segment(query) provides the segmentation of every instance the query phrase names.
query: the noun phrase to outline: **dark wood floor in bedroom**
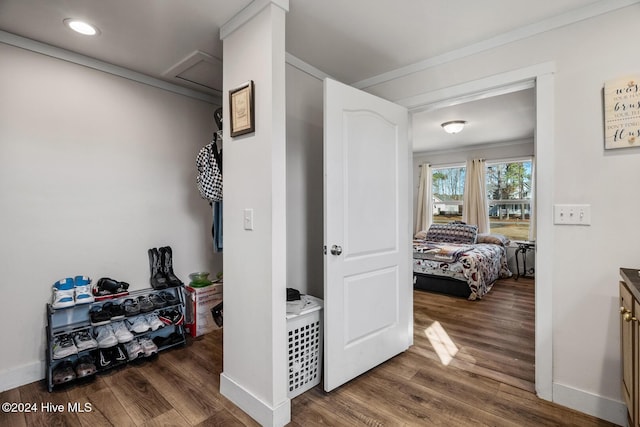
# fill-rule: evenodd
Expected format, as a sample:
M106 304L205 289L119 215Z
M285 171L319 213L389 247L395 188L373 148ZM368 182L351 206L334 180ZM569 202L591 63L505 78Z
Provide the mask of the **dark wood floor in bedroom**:
M472 301L414 290L415 312L414 347L330 393L326 393L318 386L292 400L292 426L581 426L607 426L611 424L538 399L533 392L534 356L533 280L501 280L482 301ZM65 405L69 402L92 403L91 413L33 414L0 414L1 426L228 426L258 425L219 393L219 376L222 369L222 330L188 342L186 347L167 351L154 360L98 377L92 383L49 394L41 381L0 393L1 402L47 402Z

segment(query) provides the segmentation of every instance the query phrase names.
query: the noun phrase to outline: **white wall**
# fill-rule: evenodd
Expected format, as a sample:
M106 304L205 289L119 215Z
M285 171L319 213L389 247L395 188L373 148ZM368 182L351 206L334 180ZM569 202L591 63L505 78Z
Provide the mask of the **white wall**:
M188 281L188 273L201 270L220 271L222 255L213 255L211 243L211 216L208 204L200 198L195 185L195 158L200 148L210 141L213 129L213 105L18 48L0 44L0 235L0 266L3 307L0 313L3 347L0 357L0 391L44 378L45 330L45 304L51 300L51 285L58 279L78 275L89 275L95 282L101 277L110 277L130 283L132 290L149 287L148 249L168 245L173 248L175 271L183 281Z
M290 401L287 396L286 335L286 271L287 265L286 230L286 164L285 53L284 48L285 10L269 2L254 3L238 15L248 18L234 31L226 35L226 26L221 30L224 46L223 71L224 117L229 118L228 91L250 80L255 82L255 133L229 138L229 119L224 119L224 159L223 163L225 183L224 222L225 331L224 336L224 370L221 376L221 393L263 425L285 425L290 419ZM243 209L254 209L254 230L243 229Z
M592 205L592 225L588 227L552 226L554 244L552 282L547 284L553 291L552 324L549 340L553 341L553 394L556 402L624 424L620 391L620 371L618 293L619 267L638 267L638 252L636 243L640 238L640 231L633 213L640 209L640 201L633 196L640 178L640 151L636 149L604 151L602 89L605 81L640 72L640 56L628 53L629 29L636 26L640 6L635 4L620 10L484 52L369 88L372 92L391 99L398 99L480 79L489 76L552 61L555 65L554 152L553 159L555 179L553 185L554 203L586 203ZM624 200L625 209L614 210L610 206L619 206L620 200Z
M287 287L298 289L303 293L323 298L324 257L323 250L323 81L288 64L286 69L287 89Z

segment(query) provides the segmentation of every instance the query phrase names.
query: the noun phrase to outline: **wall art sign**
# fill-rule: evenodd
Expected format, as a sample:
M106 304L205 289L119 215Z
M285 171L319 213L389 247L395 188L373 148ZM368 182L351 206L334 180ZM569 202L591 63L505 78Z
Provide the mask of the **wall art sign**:
M640 146L640 75L616 79L606 82L604 88L604 109L605 131L605 149L614 149Z
M245 134L250 133L255 131L254 102L254 81L249 81L239 87L229 91L230 113L230 136L234 137Z

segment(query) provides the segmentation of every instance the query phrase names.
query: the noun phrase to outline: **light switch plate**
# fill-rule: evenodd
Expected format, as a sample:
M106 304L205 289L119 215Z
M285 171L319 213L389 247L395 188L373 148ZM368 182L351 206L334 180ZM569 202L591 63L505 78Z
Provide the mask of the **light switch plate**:
M554 224L561 225L580 225L587 226L591 225L591 205L585 204L556 204L554 207Z
M244 209L243 214L243 226L245 230L253 230L254 226L253 222L254 220L253 209Z

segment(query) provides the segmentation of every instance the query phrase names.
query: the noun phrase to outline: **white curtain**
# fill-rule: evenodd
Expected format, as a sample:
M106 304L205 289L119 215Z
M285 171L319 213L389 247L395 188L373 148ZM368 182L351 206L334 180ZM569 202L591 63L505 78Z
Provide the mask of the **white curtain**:
M415 233L428 229L432 222L432 173L430 164L425 163L420 166L420 173L417 200L417 209Z
M485 178L485 169L486 167L484 159L475 159L473 160L468 160L466 166L465 187L463 201L463 215L462 220L468 224L478 225L478 233L489 233L489 227L488 204L487 200Z
M528 241L535 241L536 237L536 221L535 210L536 202L535 204L536 197L535 184L536 178L535 173L536 167L535 162L535 158L531 158L531 177L530 181L531 185L530 192L530 215L529 234Z

